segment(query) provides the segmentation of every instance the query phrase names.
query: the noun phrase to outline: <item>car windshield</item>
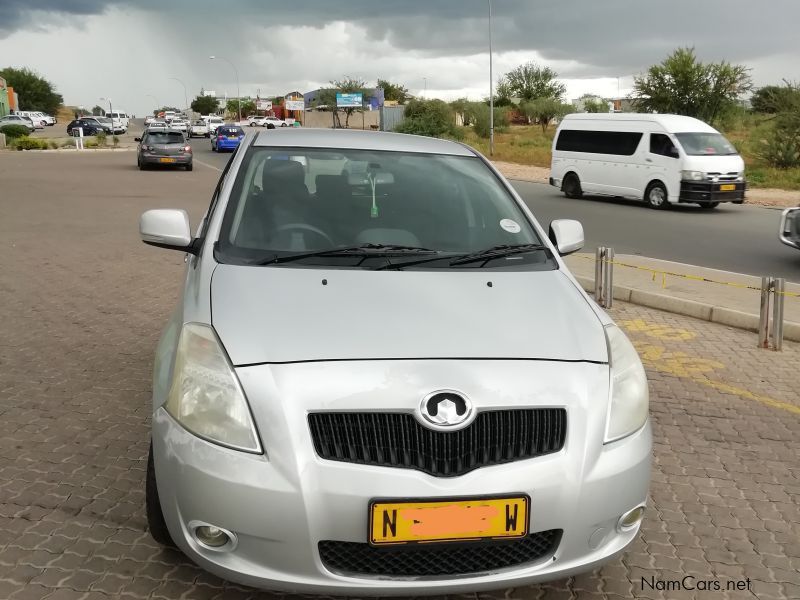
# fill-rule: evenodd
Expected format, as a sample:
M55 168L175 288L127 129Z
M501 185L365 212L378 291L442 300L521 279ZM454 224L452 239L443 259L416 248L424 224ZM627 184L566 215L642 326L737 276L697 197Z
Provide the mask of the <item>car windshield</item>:
M455 268L450 259L490 249L541 244L540 238L514 199L488 167L476 157L381 151L250 147L239 170L223 220L215 255L220 262L243 264L266 263L305 253L333 251L335 256L310 256L284 264L288 266L330 265L346 268L378 268L417 261L416 268ZM512 269L554 269L551 254L539 248L522 251L501 260L487 259L457 266L461 269L487 266Z
M101 123L111 123L111 119L104 117L95 117L95 121L96 120Z
M693 156L724 155L738 155L736 148L723 136L718 133L707 133L687 132L675 134L686 154Z
M183 134L176 132L157 132L155 133L150 133L147 137L147 143L154 144L182 144L185 142Z

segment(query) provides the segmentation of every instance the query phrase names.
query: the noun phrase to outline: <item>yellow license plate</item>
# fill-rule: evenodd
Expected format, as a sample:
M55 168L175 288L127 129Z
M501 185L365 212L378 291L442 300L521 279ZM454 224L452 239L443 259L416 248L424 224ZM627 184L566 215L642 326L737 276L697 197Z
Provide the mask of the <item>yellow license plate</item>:
M173 163L177 161L173 158L161 158L159 159L161 163Z
M238 136L228 136L228 139L238 139Z
M370 506L369 518L370 544L377 545L456 541L496 538L504 539L524 537L528 532L530 498L526 496L440 501L373 501Z
M720 191L735 191L737 187L733 184L726 184L720 186Z

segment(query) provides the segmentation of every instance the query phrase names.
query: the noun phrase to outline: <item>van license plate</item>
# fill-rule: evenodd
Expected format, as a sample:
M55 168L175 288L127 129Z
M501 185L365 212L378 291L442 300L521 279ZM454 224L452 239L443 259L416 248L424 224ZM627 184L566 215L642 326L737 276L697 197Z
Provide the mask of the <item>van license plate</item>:
M491 539L510 539L524 537L528 532L530 498L526 496L511 497L439 501L373 501L370 505L369 519L370 541L371 545L380 545Z
M720 186L720 191L735 191L737 187L733 184L726 184Z

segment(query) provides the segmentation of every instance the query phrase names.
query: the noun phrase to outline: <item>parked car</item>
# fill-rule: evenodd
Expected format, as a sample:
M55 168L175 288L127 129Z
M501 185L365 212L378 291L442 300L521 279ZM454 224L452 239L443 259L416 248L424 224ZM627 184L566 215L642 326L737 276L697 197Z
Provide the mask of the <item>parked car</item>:
M105 116L112 119L115 123L115 128L123 127L126 132L129 127L129 115L123 110L118 109L113 111L108 112Z
M189 131L189 137L209 137L209 127L205 120L200 119L193 122L191 127Z
M53 125L55 123L55 119L39 111L16 111L17 115L29 118L33 122L37 129L42 129L49 125Z
M217 127L213 135L210 136L211 147L212 151L219 152L225 150L235 150L239 145L245 134L241 126L237 125L231 125L225 124Z
M275 117L265 117L263 121L262 126L269 128L276 127L274 128L281 127L288 127L288 124L284 121Z
M187 144L184 134L179 131L171 129L161 130L153 130L149 129L140 137L136 137L135 141L139 142L137 150L137 163L140 170L145 170L155 165L164 166L182 166L187 171L193 171L193 156L191 147Z
M105 133L109 135L113 134L112 124L109 122L104 122L100 120L105 118L104 117L88 116L82 118L82 120L97 123L98 128L105 132Z
M26 127L28 129L29 133L33 133L36 129L35 125L29 118L20 116L16 114L6 115L0 118L0 127L7 125L18 125Z
M652 208L663 209L678 203L695 203L706 209L716 208L721 202L744 203L746 186L744 162L735 147L716 130L700 120L683 116L663 114L591 114L577 113L565 116L558 128L553 144L550 184L561 189L568 198L579 198L584 195L614 196L643 201Z
M488 160L464 145L434 138L344 130L304 129L255 133L229 166L194 237L185 210L147 210L139 221L143 242L189 254L182 293L158 343L153 379L152 432L145 487L149 532L160 544L174 544L198 564L226 580L271 589L332 596L462 594L493 588L515 588L589 571L618 556L636 539L648 494L652 445L646 375L635 349L621 329L584 292L560 257L583 247L583 229L577 221L555 220L544 230L517 193Z
M800 249L800 207L785 209L782 214L779 233L781 242L789 246Z
M104 127L107 132L113 132L113 134L123 134L127 132L126 128L122 126L121 122L118 120L113 120L108 117L103 117L97 116L92 118L97 121Z
M67 126L67 134L71 136L77 134L76 132L77 128L82 128L84 136L94 136L100 131L106 131L99 122L94 119L84 118L76 119L70 122Z

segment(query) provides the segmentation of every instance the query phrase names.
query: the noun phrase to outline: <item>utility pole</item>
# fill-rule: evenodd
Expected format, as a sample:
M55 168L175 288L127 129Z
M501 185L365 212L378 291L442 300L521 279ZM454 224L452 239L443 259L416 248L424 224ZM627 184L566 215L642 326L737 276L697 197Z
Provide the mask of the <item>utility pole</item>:
M488 0L489 18L489 52L490 96L490 131L489 150L490 156L493 156L494 148L494 114L493 85L493 65L492 42L492 0Z

